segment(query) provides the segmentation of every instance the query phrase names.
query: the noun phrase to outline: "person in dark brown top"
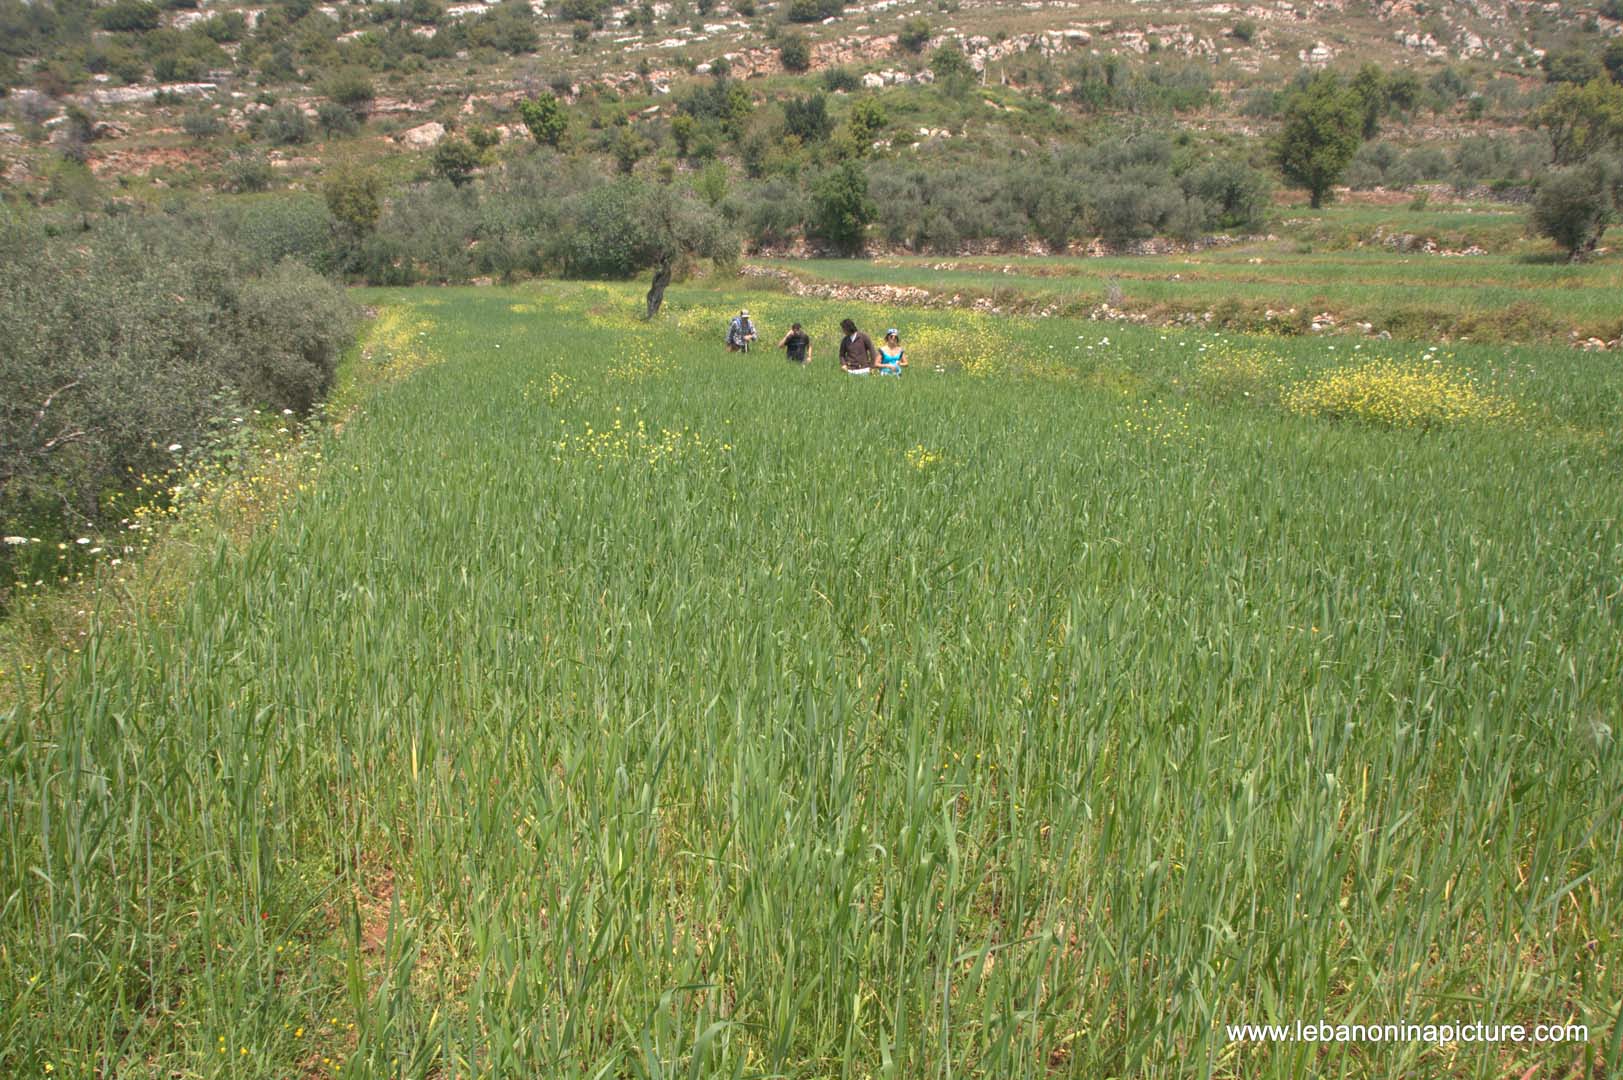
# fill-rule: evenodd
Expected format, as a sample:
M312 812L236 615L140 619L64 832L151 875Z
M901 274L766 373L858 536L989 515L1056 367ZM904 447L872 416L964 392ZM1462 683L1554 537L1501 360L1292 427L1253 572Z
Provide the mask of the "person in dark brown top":
M877 352L870 338L864 333L858 330L854 322L848 318L842 321L841 326L845 336L841 340L839 356L841 366L849 375L866 375L870 373L877 357Z

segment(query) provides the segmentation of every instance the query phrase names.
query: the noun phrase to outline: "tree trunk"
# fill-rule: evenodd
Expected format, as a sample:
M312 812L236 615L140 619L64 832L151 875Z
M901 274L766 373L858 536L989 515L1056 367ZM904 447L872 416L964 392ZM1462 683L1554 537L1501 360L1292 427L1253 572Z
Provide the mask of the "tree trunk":
M657 315L662 304L664 294L672 278L672 260L666 259L657 264L651 286L646 296L646 319L651 320Z

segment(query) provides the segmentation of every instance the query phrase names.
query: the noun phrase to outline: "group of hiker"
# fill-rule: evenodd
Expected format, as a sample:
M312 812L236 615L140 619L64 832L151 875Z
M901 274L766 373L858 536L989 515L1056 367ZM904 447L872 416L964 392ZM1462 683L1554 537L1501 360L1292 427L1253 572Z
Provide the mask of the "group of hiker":
M869 336L858 328L852 319L848 318L841 321L842 336L838 352L840 368L849 375L864 376L872 374L899 376L908 365L908 359L896 328L887 329L882 344L876 347ZM812 342L800 323L795 321L775 346L784 350L789 361L798 365L811 362ZM760 336L746 308L730 322L725 344L730 352L746 352Z

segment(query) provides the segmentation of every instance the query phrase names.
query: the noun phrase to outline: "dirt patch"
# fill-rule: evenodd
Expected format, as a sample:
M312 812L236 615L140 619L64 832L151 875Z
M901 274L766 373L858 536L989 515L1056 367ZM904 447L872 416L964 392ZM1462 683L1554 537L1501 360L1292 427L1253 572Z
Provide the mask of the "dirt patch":
M387 940L391 912L394 908L397 896L394 871L388 867L383 867L367 880L364 890L356 899L360 920L360 942L362 953L370 957L381 954Z
M92 172L98 178L106 176L141 176L161 168L173 169L208 165L209 153L201 148L169 147L146 148L122 148L93 156L88 164Z

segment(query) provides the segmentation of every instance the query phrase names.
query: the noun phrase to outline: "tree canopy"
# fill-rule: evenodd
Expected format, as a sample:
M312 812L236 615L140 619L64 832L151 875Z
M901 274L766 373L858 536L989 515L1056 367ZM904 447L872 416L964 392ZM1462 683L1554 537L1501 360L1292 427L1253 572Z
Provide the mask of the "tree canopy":
M1275 157L1286 182L1308 189L1312 208L1318 209L1331 197L1334 185L1338 182L1357 151L1365 127L1366 115L1363 97L1343 84L1334 73L1323 72L1313 77L1306 86L1292 93L1285 102L1283 127L1275 147Z

